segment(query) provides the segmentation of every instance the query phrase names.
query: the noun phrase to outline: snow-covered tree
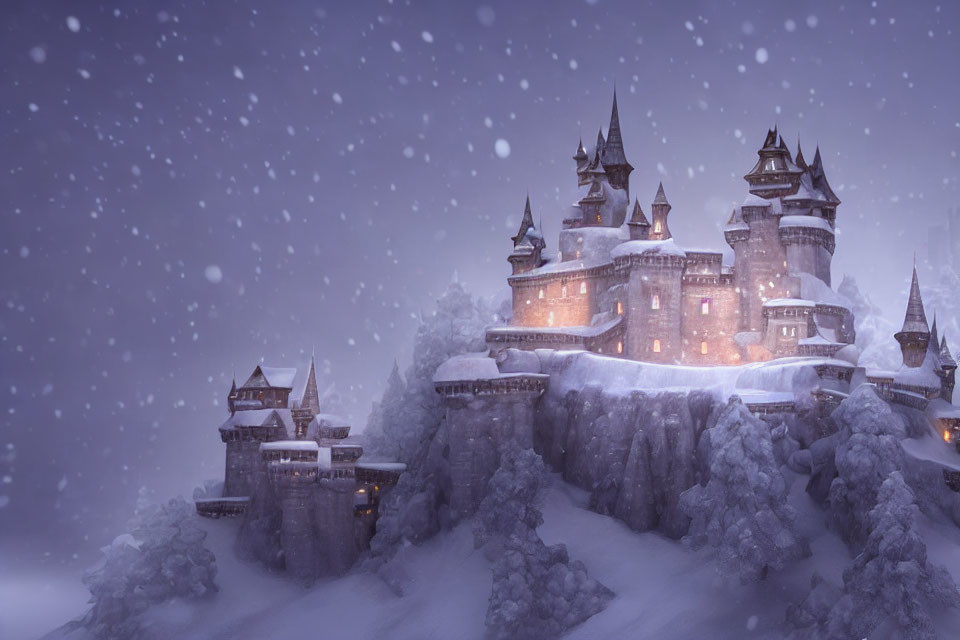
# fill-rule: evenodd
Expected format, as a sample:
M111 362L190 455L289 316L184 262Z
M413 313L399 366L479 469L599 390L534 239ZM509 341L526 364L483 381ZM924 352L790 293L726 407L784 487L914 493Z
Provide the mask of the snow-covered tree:
M877 502L877 491L890 473L901 468L903 453L899 442L906 437L904 423L876 393L870 385L861 385L833 412L832 417L839 427L835 462L837 474L830 487L829 496L830 515L834 525L842 537L850 543L861 544L869 531L868 514Z
M145 506L142 491L137 510L131 524L130 533L117 537L112 544L103 549L104 559L84 576L84 582L90 591L92 606L82 624L97 637L115 639L136 637L141 623L141 616L150 606L175 598L191 599L202 597L216 591L215 579L217 568L214 554L204 546L205 532L198 526L193 505L178 497L162 505Z
M715 425L707 431L710 446L708 458L710 475L706 485L696 485L681 494L680 507L691 519L689 531L684 540L694 548L709 544L717 549L720 565L724 572L738 575L743 583L764 578L770 569L779 570L788 562L808 553L807 545L797 534L794 526L795 512L787 503L787 486L774 454L769 426L750 414L739 398L734 396L723 410Z
M372 453L411 464L428 449L425 445L433 435L443 415L441 401L433 386L433 376L439 365L454 355L485 350L484 329L493 322L493 314L484 300L474 298L457 282L453 282L437 303L437 309L434 314L424 318L415 337L412 363L405 375L406 383L401 385L398 372L394 387L402 386L402 393L396 393L396 388L388 389L391 393L385 395L372 415L368 428L373 438Z
M913 494L898 471L890 473L879 488L876 504L869 513L870 532L863 549L843 574L843 594L814 580L810 594L800 607L791 608L787 620L802 628L792 637L830 640L867 637L879 626L883 626L896 637L912 640L925 640L937 638L931 623L930 610L957 606L960 594L946 569L931 564L927 557L925 544L915 528L918 511Z
M588 576L582 562L570 561L564 544L546 546L535 531L542 522L542 515L536 505L537 495L545 480L545 468L541 458L531 450L508 444L502 448L500 466L488 483L488 492L478 508L474 530L476 545L487 547L487 556L493 558L493 587L486 618L489 637L496 639L531 640L555 638L602 610L613 595L606 587Z
M869 297L862 293L853 277L846 274L836 291L851 301L855 318L856 344L860 351L860 365L883 369L892 369L900 366L901 358L899 346L891 337L899 328L883 315L883 311L871 301Z

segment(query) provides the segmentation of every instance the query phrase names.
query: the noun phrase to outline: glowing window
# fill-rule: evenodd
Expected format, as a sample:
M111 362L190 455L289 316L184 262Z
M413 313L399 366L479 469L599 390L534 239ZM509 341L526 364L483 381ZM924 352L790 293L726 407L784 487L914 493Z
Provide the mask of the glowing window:
M661 342L658 338L653 341L653 352L656 353L660 353L661 351Z
M788 334L788 330L786 326L782 327L782 334L783 336L787 336Z
M651 309L655 310L659 310L661 307L660 302L660 298L658 294L654 294L652 298L651 305Z
M600 224L602 220L601 215L599 212L596 216L596 220L597 224Z
M700 347L700 352L703 356L704 355L708 354L708 346L706 341L702 341Z
M548 326L553 326L554 324L554 312L550 311L548 315Z
M796 336L796 328L794 327L795 328L791 328L791 336L794 337Z
M623 314L623 306L621 301L617 301L616 307L618 316Z
M587 286L586 281L582 281L580 287L580 294L586 294L587 292Z
M654 227L654 232L657 233L661 233L662 231L662 226L660 221L656 221Z
M711 302L709 298L702 298L701 301L701 308L700 306L701 315L710 315L710 304Z
M545 293L543 289L541 288L539 291L538 297L539 299L543 299L545 297Z
M617 345L617 352L618 354L622 354L623 352L623 343L621 340Z

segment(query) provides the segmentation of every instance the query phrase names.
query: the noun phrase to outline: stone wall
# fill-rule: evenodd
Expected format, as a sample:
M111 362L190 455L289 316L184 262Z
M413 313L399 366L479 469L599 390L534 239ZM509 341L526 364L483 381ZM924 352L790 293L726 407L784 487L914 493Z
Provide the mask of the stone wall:
M253 476L260 462L260 441L254 440L243 440L237 439L226 442L225 474L223 496L230 497L250 496L253 483Z
M789 284L786 255L779 239L779 218L771 213L769 206L742 206L742 215L750 230L748 238L734 243L735 257L734 283L741 295L741 331L761 331L763 327L762 309L765 300L788 297Z
M740 350L734 341L734 335L738 332L740 320L740 301L729 276L689 275L689 269L683 280L682 318L683 362L697 365L713 365L738 364L741 360ZM707 304L706 313L704 307L705 300Z
M589 326L594 315L599 312L609 310L601 308L600 301L605 291L617 282L611 264L603 267L581 270L573 270L548 276L511 279L513 302L513 317L511 325L527 327L554 327Z
M642 263L634 263L629 271L626 317L627 326L625 352L627 358L657 363L674 363L681 359L683 347L681 332L682 297L681 278L683 270L683 262L672 256L657 256L649 258L644 257ZM660 309L653 309L655 295ZM655 341L659 341L660 352L655 351Z

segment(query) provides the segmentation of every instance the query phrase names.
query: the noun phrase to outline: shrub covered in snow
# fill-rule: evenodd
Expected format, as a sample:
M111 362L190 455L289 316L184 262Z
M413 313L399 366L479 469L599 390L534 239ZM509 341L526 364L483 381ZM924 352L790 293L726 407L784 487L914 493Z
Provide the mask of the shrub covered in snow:
M900 441L906 437L903 420L891 410L888 404L879 398L871 385L861 385L831 415L839 428L835 458L837 474L829 489L829 505L832 522L842 537L849 543L861 544L869 531L868 514L877 502L877 494L881 485L891 472L902 468L903 453Z
M489 491L478 509L474 531L476 544L487 546L488 555L493 556L493 587L486 618L489 637L497 639L525 640L555 638L602 610L613 594L606 587L589 577L582 563L569 560L565 545L546 546L535 532L543 516L536 505L536 497L544 481L544 465L541 458L530 449L508 446L502 451L500 467L488 483Z
M692 520L685 541L695 548L708 544L717 548L720 567L726 572L738 575L743 583L764 578L769 569L779 570L788 562L809 553L806 543L797 534L794 527L795 511L787 503L787 486L774 454L769 426L750 414L738 397L732 397L713 427L706 432L709 438L709 479L705 485L696 485L681 494L680 507Z
M84 576L84 582L90 590L93 607L84 618L83 625L97 637L114 639L138 637L142 614L153 605L176 598L199 598L218 590L214 580L217 570L214 554L203 545L206 534L197 524L193 505L178 497L162 505L145 506L142 496L129 533L116 538L112 544L103 549L104 559Z

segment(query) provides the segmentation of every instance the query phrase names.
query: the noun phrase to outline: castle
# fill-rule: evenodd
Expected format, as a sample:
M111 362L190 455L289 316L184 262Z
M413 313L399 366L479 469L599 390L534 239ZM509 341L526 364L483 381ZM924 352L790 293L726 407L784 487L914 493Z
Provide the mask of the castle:
M256 517L280 510L280 543L287 571L305 580L346 571L367 546L375 530L379 502L384 491L395 484L406 466L400 463L362 462L363 448L358 438L350 435L351 426L338 416L322 413L316 375L314 359L296 394L297 369L259 366L239 388L234 380L226 400L230 416L219 428L220 438L226 446L224 483L221 496L195 499L198 514L213 517L245 515Z
M625 155L615 92L607 138L600 132L595 146L588 151L581 142L574 157L578 184L587 189L563 221L556 258L546 259L544 238L534 224L529 199L510 256L513 317L510 326L490 329L486 341L495 352L507 348L575 348L647 362L715 365L762 361L785 356L832 356L855 339L853 316L845 301L831 289L831 262L835 247L836 212L840 201L827 182L819 147L808 165L799 146L795 159L776 130L768 131L754 167L744 176L750 191L742 205L735 207L723 233L734 254L729 265L721 252L683 249L675 240L669 225L671 208L661 182L651 206L649 220L636 197L628 220L629 176L633 169Z

